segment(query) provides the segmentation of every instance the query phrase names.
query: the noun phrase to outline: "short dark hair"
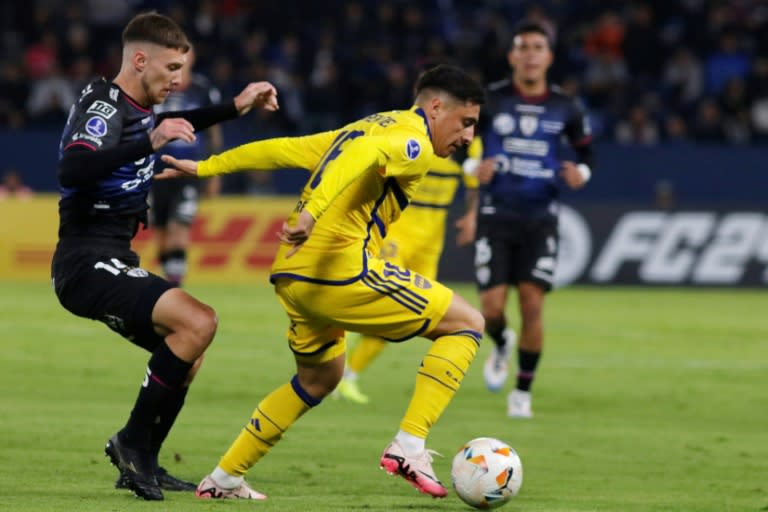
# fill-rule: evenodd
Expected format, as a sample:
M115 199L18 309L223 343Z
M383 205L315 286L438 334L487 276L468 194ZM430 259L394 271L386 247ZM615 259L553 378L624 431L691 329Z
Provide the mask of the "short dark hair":
M431 68L420 75L415 86L415 93L417 97L422 91L430 89L442 91L447 93L461 101L481 105L485 103L485 93L481 85L471 76L460 68L452 65L442 64Z
M553 49L554 34L552 34L542 25L534 21L524 19L515 25L512 31L509 43L509 48L512 48L516 37L523 34L532 33L537 33L544 36L550 48Z
M123 45L132 42L147 42L159 45L167 48L178 49L185 54L190 48L190 44L185 33L174 20L168 17L152 11L139 14L132 18L125 28L122 34L122 41Z

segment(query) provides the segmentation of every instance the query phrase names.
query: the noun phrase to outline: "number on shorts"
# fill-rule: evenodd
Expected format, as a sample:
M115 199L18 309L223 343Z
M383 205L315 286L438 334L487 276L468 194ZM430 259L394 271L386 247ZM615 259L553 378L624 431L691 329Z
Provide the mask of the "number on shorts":
M102 262L97 262L94 266L95 269L103 269L109 272L114 275L119 275L121 272L121 270L127 268L127 266L116 258L113 258L110 260L111 264L106 263Z

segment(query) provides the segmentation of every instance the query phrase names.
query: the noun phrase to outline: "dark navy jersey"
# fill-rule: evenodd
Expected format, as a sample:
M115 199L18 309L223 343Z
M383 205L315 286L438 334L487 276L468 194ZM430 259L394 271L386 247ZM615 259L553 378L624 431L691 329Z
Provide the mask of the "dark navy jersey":
M488 100L484 108L484 118L479 129L481 138L483 158L494 157L498 160L492 181L480 187L480 215L491 215L534 218L557 215L559 191L560 154L564 137L573 147L591 143L591 129L583 107L579 101L566 95L557 86L550 86L546 94L535 98L521 96L510 80L504 80L490 85L488 89Z
M202 75L193 74L189 86L182 90L175 90L171 92L163 103L154 107L155 113L172 112L187 110L192 110L220 103L221 96L218 90ZM181 140L175 140L164 147L159 154L169 154L179 159L186 159L201 160L208 156L205 144L205 138L197 134L196 142L191 143Z
M102 236L131 239L139 223L146 219L147 197L153 172L155 156L151 154L116 168L93 183L67 187L60 184L60 236ZM143 139L155 127L155 116L151 109L142 107L129 97L116 85L101 78L85 87L76 103L72 107L60 141L59 160L69 151L100 151Z

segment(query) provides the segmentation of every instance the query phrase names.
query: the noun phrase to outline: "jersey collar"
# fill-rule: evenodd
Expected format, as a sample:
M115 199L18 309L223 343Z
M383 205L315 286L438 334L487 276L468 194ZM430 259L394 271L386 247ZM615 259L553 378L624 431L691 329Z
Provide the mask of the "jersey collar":
M432 141L432 137L431 132L427 118L426 114L423 110L422 108L414 106L411 111L415 112L418 115L423 119L426 129L429 140Z

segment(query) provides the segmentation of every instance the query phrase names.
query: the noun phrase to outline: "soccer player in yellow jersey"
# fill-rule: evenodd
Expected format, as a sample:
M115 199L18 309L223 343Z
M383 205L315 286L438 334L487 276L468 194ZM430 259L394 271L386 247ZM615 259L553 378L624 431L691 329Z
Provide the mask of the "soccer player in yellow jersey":
M448 493L432 469L430 451L424 446L427 435L453 397L477 351L484 327L482 314L442 284L377 257L389 227L409 204L435 156L445 157L471 142L485 91L466 72L451 66L437 66L422 74L416 85L415 106L408 110L374 114L333 131L299 137L270 139L246 144L200 162L162 157L178 171L166 171L171 176L183 173L205 177L245 169L303 168L312 171L294 210L280 232L281 244L271 270L271 282L290 320L287 337L298 367L295 376L261 400L246 425L212 472L197 486L197 497L262 499L266 496L253 490L244 480L245 473L265 455L295 421L333 391L343 375L346 348L345 331L359 332L398 342L420 335L434 340L417 371L414 393L396 435L381 455L380 466L391 474L399 474L419 491L440 498Z
M391 228L388 232L379 256L400 267L407 268L430 280L437 279L439 261L442 253L449 207L453 202L462 181L468 190L478 188L477 178L464 173L461 166L450 158L436 157L401 218ZM358 377L382 351L388 343L385 339L369 335L363 335L350 353L344 375L335 392L350 402L364 404L369 401L368 396L362 393L358 385ZM458 222L456 227L461 227L464 223Z

